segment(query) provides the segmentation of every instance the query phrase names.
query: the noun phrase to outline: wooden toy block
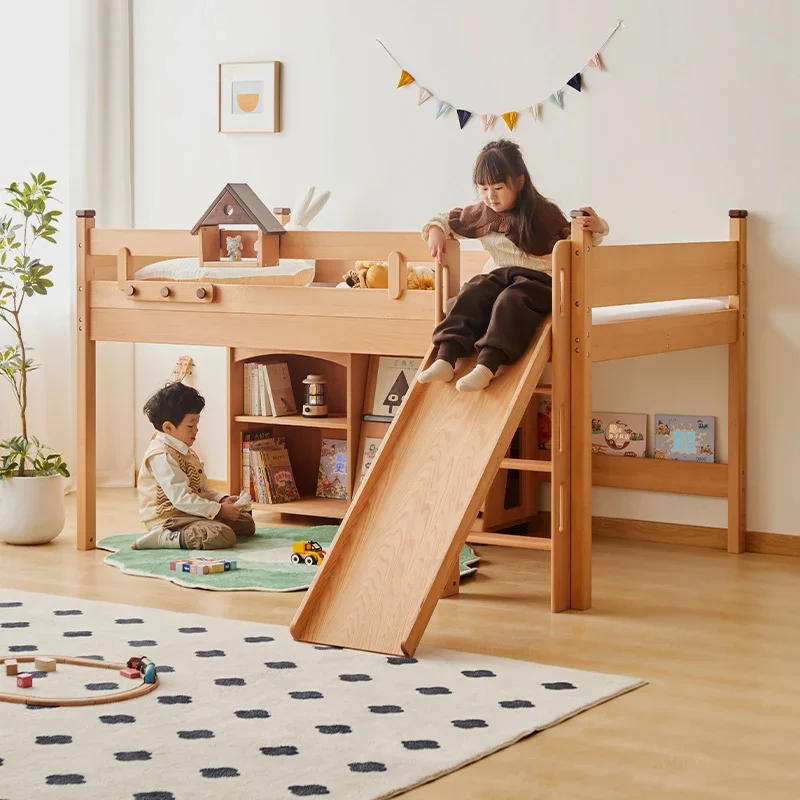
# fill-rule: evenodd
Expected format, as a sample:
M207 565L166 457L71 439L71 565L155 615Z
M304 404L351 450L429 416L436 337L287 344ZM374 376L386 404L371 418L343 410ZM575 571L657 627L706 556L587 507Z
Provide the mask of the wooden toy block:
M21 673L17 675L17 688L28 688L32 687L33 679L33 675L29 673Z
M5 662L6 676L13 677L18 675L18 662L14 659L6 659Z
M55 672L57 667L57 663L55 659L50 657L40 657L35 659L35 668L38 670L48 672Z
M215 563L210 566L210 573L214 574L219 573L223 573L225 570L225 563Z
M120 675L127 678L132 679L138 679L141 677L139 672L137 669L129 668L124 668L120 670Z

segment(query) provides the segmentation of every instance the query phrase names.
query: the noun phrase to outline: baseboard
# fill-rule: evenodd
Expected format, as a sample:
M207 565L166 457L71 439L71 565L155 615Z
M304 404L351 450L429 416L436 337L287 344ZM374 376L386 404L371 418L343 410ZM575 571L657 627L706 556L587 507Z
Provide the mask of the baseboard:
M593 536L599 538L611 538L709 548L723 550L727 550L727 529L620 518L595 517L593 519ZM746 552L774 555L800 557L800 536L751 531L746 533ZM549 530L549 512L540 512L541 529Z

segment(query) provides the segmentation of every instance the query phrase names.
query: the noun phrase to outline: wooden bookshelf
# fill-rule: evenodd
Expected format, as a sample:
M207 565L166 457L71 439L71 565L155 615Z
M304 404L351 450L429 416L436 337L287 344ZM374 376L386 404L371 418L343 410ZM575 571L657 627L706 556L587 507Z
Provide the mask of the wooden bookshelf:
M283 351L229 348L227 381L229 430L228 473L229 492L236 495L241 489L241 437L244 432L270 429L285 439L295 481L302 499L290 503L270 504L253 503L254 510L338 520L342 519L355 489L356 466L361 433L361 420L369 356L357 354L293 352ZM307 418L299 414L275 417L244 414L244 365L251 362L267 363L284 362L288 365L297 408L302 409L304 387L302 382L308 374L319 374L327 377L327 397L329 416L325 418ZM315 497L323 438L346 440L348 465L347 500Z
M272 504L253 504L253 509L257 511L266 511L277 513L333 519L343 519L350 501L325 498L320 498L312 495L303 497L299 500L288 503Z
M258 416L238 415L234 417L234 422L263 426L285 426L318 428L340 430L348 430L348 419L346 414L329 414L328 418L307 418L300 415L289 415L276 417L272 416Z

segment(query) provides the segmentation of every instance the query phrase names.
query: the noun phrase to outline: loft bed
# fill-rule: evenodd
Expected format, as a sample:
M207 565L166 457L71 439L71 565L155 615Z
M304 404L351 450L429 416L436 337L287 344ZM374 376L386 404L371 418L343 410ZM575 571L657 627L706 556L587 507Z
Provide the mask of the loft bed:
M554 297L552 336L554 440L552 462L505 458L499 472L518 470L552 482L551 538L524 545L552 551L552 610L586 609L591 606L591 485L728 497L728 550L739 554L745 547L746 211L730 211L730 241L592 247L589 235L573 223L572 238L558 243L553 253ZM458 292L465 266L477 257L449 241L445 262L435 264L436 291L408 291L404 285L406 263L430 263L430 253L418 233L327 232L285 231L274 237L279 258L314 261L316 280L306 287L270 285L269 267L265 267L265 283L229 284L203 280L137 280L140 269L170 259L195 257L199 238L184 230L97 229L94 210L77 211L78 439L78 549L96 547L96 399L95 342L114 341L220 346L233 353L300 353L361 359L357 374L363 391L367 355L426 356L434 324L442 318L447 299ZM591 364L595 362L719 345L729 345L728 465L591 456ZM335 289L333 285L355 260L383 260L389 263L389 286L387 290ZM200 243L224 254L224 230ZM228 458L229 487L239 486L234 458Z

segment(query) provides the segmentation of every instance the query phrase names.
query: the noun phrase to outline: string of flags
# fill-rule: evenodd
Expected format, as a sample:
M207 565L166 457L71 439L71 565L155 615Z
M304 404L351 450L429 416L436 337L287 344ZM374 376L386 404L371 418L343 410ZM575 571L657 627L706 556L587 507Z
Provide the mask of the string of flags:
M564 91L569 88L581 93L583 88L583 74L587 69L606 70L601 53L621 27L625 27L623 21L619 20L613 30L598 50L589 58L584 67L573 75L562 87L551 93L546 99L520 110L508 111L498 114L476 112L461 108L435 96L431 91L420 84L409 71L403 68L380 39L376 40L395 63L401 72L397 89L414 84L418 86L418 96L417 105L421 106L429 100L434 99L436 105L435 118L439 119L455 109L460 128L463 129L470 119L475 116L480 118L484 131L488 132L498 119L502 119L510 131L514 130L520 115L526 112L530 113L536 121L541 121L544 106L547 102L560 109L564 108Z

